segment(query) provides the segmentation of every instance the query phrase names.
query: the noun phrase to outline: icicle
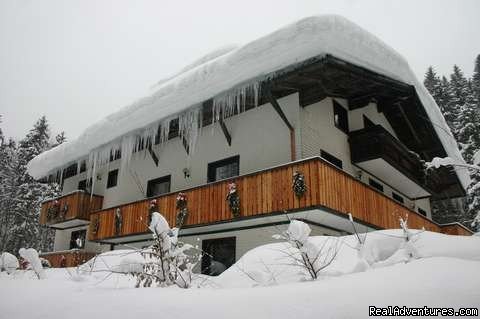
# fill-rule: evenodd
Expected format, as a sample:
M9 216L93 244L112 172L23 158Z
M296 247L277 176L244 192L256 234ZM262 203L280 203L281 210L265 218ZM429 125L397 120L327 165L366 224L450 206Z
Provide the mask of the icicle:
M254 99L255 106L258 106L259 95L260 91L260 83L261 82L257 81L250 84L243 86L235 88L213 99L213 115L214 121L219 121L221 116L222 119L232 116L236 113L240 113L245 110L246 105L248 96L253 95Z

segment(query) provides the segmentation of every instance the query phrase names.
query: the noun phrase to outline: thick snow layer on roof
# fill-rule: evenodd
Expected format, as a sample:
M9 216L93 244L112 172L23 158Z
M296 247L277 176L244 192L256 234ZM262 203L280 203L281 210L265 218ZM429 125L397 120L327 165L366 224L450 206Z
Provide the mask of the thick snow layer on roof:
M39 155L28 164L28 171L33 177L40 178L59 168L89 155L93 158L91 154L109 144L120 145L123 140L135 134L142 135L144 130L162 120L174 117L211 98L220 96L233 89L273 76L275 72L293 64L318 56L328 54L414 86L449 156L463 161L454 139L437 105L421 83L416 78L405 59L376 37L343 17L334 15L325 15L305 18L235 49L229 49L208 55L185 68L175 76L160 82L157 86L155 93L123 108L89 127L78 138ZM465 188L469 182L468 172L460 170L456 172Z

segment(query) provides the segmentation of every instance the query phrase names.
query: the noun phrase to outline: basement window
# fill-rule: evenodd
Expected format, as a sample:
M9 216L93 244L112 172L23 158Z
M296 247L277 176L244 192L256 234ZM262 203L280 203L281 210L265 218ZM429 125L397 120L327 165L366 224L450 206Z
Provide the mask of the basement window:
M323 150L320 151L320 156L324 159L332 164L337 167L341 169L343 168L343 164L341 160L334 156Z
M203 255L201 261L201 270L202 274L207 274L212 276L216 276L220 274L235 263L235 259L236 237L229 237L227 238L222 238L203 240L202 243L202 249Z
M398 202L403 203L404 203L404 198L396 193L394 192L392 192L392 198Z
M167 175L169 176L166 176L155 179L148 181L147 186L147 197L159 196L159 195L168 193L170 192L171 180L171 175Z
M376 181L370 178L369 179L369 185L378 190L381 192L385 191L384 190L384 189L383 185Z
M348 121L348 111L337 102L333 99L334 117L334 125L339 129L348 134L349 130Z
M107 188L111 188L117 186L118 178L118 169L111 171L108 174L107 184Z
M228 158L208 164L208 177L207 175L208 182L212 182L240 175L239 174L239 155Z

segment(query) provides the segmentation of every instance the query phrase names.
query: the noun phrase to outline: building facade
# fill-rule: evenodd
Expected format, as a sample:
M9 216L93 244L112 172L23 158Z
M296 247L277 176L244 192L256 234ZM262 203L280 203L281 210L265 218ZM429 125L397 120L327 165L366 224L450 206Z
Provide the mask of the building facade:
M348 215L352 215L360 231L399 227L399 218L408 218L410 227L454 234L468 234L467 230L459 225L437 225L431 218L430 201L434 199L462 196L465 191L461 176L445 167L434 171L426 171L423 163L435 157L451 156L451 147L444 142L435 127L437 123L423 97L424 88L381 72L376 68L350 60L332 50L308 57L298 56L295 63L285 63L271 76L252 79L250 84L255 82L256 90L239 90L232 86L232 91L237 94L234 109L218 108L214 93L196 105L199 116L194 121L196 136L193 145L184 130L184 118L172 116L168 123L168 135L159 137L165 122L159 125L155 136L135 135L135 149L111 149L108 160L98 166L87 153L67 163L59 161L57 168L42 171L43 175L61 179L63 196L47 201L42 206L40 222L56 229L54 251L46 256L57 266L62 262L66 267L68 255L77 254L67 265L73 265L85 256L109 250L148 246L152 237L147 228L151 211L161 212L172 226L180 227L180 237L185 242L197 245L227 268L248 250L273 241L272 235L285 229L289 219L298 218L310 224L314 235L343 235L353 231ZM307 24L348 23L337 17L311 17ZM288 27L299 34L304 31L298 25ZM278 40L274 32L269 38Z

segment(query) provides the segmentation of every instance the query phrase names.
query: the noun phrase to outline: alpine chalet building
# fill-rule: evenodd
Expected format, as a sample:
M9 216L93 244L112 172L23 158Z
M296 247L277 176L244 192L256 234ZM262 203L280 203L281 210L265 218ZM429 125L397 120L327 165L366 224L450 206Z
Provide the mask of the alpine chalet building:
M454 171L445 167L427 172L423 163L435 157L449 157L463 161L437 105L400 55L373 35L340 16L319 16L304 19L239 47L225 47L203 57L156 85L154 93L92 125L79 137L39 155L28 164L29 172L34 178L62 183L63 196L43 202L40 223L56 229L54 251L43 255L55 266L71 266L97 253L109 250L148 246L152 238L148 225L151 212L157 211L164 215L172 226L179 227L182 241L197 245L227 268L250 248L274 241L272 237L291 218L301 219L312 227L313 235L339 235L353 232L347 214L352 215L359 231L399 227L399 218L408 218L408 227L452 234L469 234L460 224L440 225L431 220L431 200L464 196L468 180L465 171ZM203 262L204 269L208 269L208 260Z

